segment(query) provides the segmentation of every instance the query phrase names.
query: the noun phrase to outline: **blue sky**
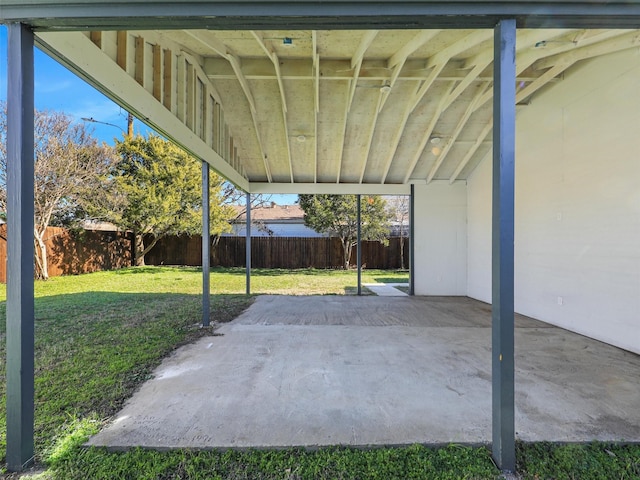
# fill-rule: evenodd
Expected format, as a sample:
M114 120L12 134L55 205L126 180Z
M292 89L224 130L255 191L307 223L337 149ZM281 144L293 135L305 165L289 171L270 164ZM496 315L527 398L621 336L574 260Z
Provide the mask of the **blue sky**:
M64 112L80 123L82 117L91 117L104 122L112 123L126 130L126 118L127 112L82 80L36 48L35 53L35 100L36 108L40 110L51 110ZM0 25L0 100L6 100L7 56L7 32L6 27ZM122 132L115 127L98 124L91 124L95 137L109 144L113 144L114 137L121 138ZM134 123L136 132L145 133L149 130L139 122Z
M38 110L50 110L64 112L80 123L83 117L114 124L126 130L126 122L127 112L68 70L36 48L35 53L35 105ZM7 32L6 27L0 25L0 100L6 100L7 90ZM88 126L93 130L94 136L100 140L112 145L115 138L121 139L123 133L115 127L107 125L93 123ZM271 199L279 204L294 203L297 195L274 195ZM136 121L133 128L136 133L146 134L150 130L140 122Z

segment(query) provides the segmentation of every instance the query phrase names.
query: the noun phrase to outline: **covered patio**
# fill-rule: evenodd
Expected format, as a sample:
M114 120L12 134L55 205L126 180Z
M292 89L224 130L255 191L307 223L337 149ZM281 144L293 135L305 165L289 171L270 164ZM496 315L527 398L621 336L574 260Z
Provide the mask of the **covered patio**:
M154 448L229 448L342 445L369 446L491 442L491 306L472 299L456 297L426 297L260 296L242 316L216 330L222 336L208 337L180 349L165 360L107 428L91 439L89 444L117 449L139 446ZM515 326L516 358L516 438L525 441L587 442L595 440L640 442L640 412L637 394L637 372L640 367L640 357L614 347L517 314Z
M536 438L541 418L548 418L549 439L566 438L560 426L566 422L577 437L634 438L638 423L628 406L607 407L608 385L631 404L638 397L630 376L611 383L617 374L627 375L637 356L521 317L514 330L515 310L634 352L640 352L637 312L640 307L640 197L638 193L638 98L640 2L543 1L298 1L256 0L252 2L84 0L74 2L0 0L0 19L9 29L8 130L8 170L7 457L9 469L20 470L33 459L33 46L37 45L123 107L202 161L204 237L208 236L208 171L213 168L246 193L410 194L412 202L411 292L418 295L455 296L483 311L480 321L464 312L447 320L446 299L392 299L415 311L402 317L379 305L391 326L244 325L246 318L225 327L220 348L242 335L271 335L279 329L320 334L294 338L314 343L335 328L347 336L329 334L324 342L307 344L309 360L322 358L331 342L349 338L355 348L336 342L335 351L374 356L350 359L351 365L375 365L374 357L387 351L390 339L415 349L415 356L386 357L398 370L375 385L413 375L406 397L419 403L399 405L388 419L402 418L421 427L399 444L438 430L443 442L467 433L473 441L491 441L495 462L506 471L515 469L515 438ZM377 415L352 411L353 422L339 420L346 410L328 408L317 420L352 426L351 434ZM339 323L344 305L332 310L332 299L323 299L315 323ZM209 319L208 242L203 242L203 324ZM448 432L446 406L457 405L455 415L480 421ZM313 442L369 442L345 432ZM337 390L318 380L309 401ZM563 376L578 383L573 393L559 393ZM374 384L362 384L360 401L374 398ZM350 375L347 364L332 363L334 375ZM246 352L259 370L264 352ZM490 324L488 311L465 296L492 303ZM441 415L419 425L424 412L431 409ZM371 434L371 442L395 443L394 438ZM319 365L300 367L317 377ZM578 428L574 414L591 419ZM572 403L581 400L585 411L577 414ZM265 298L254 306L268 308L273 299ZM231 432L223 443L241 441ZM373 370L352 377L365 381ZM406 316L416 325L398 324ZM595 367L582 371L580 361ZM394 406L391 396L380 404Z

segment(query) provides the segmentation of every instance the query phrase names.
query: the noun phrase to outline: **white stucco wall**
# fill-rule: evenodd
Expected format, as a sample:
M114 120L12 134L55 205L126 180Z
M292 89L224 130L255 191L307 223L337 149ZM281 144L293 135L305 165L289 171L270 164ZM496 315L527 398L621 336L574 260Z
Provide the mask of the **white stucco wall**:
M532 103L518 113L516 157L516 232L515 237L516 311L635 352L640 353L640 51L634 49L578 65L565 75L565 79L534 99ZM486 301L491 299L491 162L490 156L476 170L468 182L468 295Z
M415 252L415 295L466 295L467 234L466 229L466 186L463 182L451 185L447 182L434 182L428 185L415 185Z

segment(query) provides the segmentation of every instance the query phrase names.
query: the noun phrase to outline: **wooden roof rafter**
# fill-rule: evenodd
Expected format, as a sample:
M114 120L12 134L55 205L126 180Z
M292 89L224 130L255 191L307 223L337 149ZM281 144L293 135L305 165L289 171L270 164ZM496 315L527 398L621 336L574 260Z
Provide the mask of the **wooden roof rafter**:
M350 62L351 68L353 70L352 77L350 81L350 90L347 111L350 111L358 81L364 56L367 50L379 32L376 29L371 31L365 32Z
M205 38L200 32L186 30L183 32L195 40L214 51L229 62L244 93L249 105L255 134L260 150L264 168L269 182L273 181L267 155L264 149L259 129L255 101L248 82L242 71L240 60L225 44L216 38L210 35Z
M613 35L604 41L599 41L596 45L588 39L584 39L580 44L575 44L572 51L561 54L556 53L554 55L546 56L538 61L532 66L536 69L543 69L553 67L557 63L567 62L572 64L578 61L612 53L640 45L640 30L634 30L630 32L619 32L621 35Z
M431 72L420 88L414 98L413 105L414 110L424 97L451 58L478 44L493 38L493 30L477 30L445 48L432 57L427 61L426 68L432 68Z
M355 93L362 63L366 51L374 40L378 33L377 29L365 32L361 38L357 48L351 58L350 63L352 71L352 77L349 81L348 88L348 95L345 107L342 132L343 132L342 138L345 138L348 122L349 114ZM337 177L337 183L339 183L342 169L344 150L344 141L341 143L339 167ZM372 121L373 127L370 132L370 137L372 137L375 126L375 117ZM362 169L363 171L366 167L366 158Z
M492 29L474 30L474 26L451 28L437 24L404 26L396 32L361 29L314 30L322 24L295 31L288 29L273 30L257 21L253 25L239 29L202 27L187 32L175 24L166 30L152 30L136 24L133 31L126 28L83 31L113 61L188 128L210 145L216 134L208 131L210 124L224 123L234 133L234 143L222 156L236 172L242 170L241 157L250 183L271 182L294 190L315 181L355 189L367 186L377 189L407 181L467 179L490 144L491 89L486 89L478 102L478 87L492 81L493 53ZM594 30L583 24L561 24L562 30L543 25L533 29L524 24L517 32L517 101L521 104L548 87L563 81L563 72L581 68L579 61L640 45L640 35L631 30ZM122 104L138 105L126 92L117 91L114 98ZM224 99L225 118L207 118ZM436 146L435 136L443 139L436 152L446 154L437 160L429 150ZM109 76L98 66L94 83L99 84ZM64 61L67 46L53 54ZM291 37L295 42L280 47L279 40ZM179 140L186 145L197 141L188 136ZM467 108L475 98L474 112L469 117ZM83 74L83 63L75 65L76 71ZM172 127L162 127L170 134Z
M411 160L407 169L402 183L407 183L411 177L416 166L421 157L426 146L432 135L436 125L440 119L441 114L448 97L455 85L455 81L450 81L449 84L445 90L437 107L431 118L431 120L428 126L424 132L421 140L419 143L415 153Z
M556 43L554 36L548 44L555 45L549 48L544 47L540 48L536 47L532 50L517 57L516 68L516 76L520 75L531 67L535 69L550 68L555 61L562 61L567 66L561 71L556 69L556 76L540 74L531 82L537 85L536 91L543 86L540 81L541 77L545 79L547 83L551 82L561 73L579 60L635 46L637 34L620 31L607 31L597 35L585 37L582 31L576 34L580 42L568 41ZM477 106L477 110L493 98L493 91L487 91ZM566 63L572 57L566 54L572 50L583 53L574 55L574 59L570 63ZM599 50L585 50L588 45L593 45ZM601 42L607 44L603 49ZM543 62L549 62L548 68ZM626 44L619 37L626 39Z
M368 140L364 151L362 155L363 160L358 182L359 183L363 182L364 177L368 163L374 137L377 124L380 114L380 107L384 97L384 93L381 88L378 93L378 99L376 108L375 113L372 117L369 127L368 134Z
M392 73L388 84L389 88L384 94L379 110L383 108L386 101L397 80L399 75L409 56L436 36L441 30L422 30L413 37L410 41L405 44L388 59L387 64L387 68L393 68Z
M475 154L480 146L484 143L486 138L493 129L493 118L492 116L483 129L465 155L458 164L455 170L448 180L450 184L454 183L458 178L463 169L465 168L471 159Z
M287 113L288 111L284 86L280 66L280 62L278 57L272 46L267 42L259 32L251 31L251 33L259 45L273 64L275 72L281 99L281 108L283 129L285 134L284 139L286 145L287 163L288 161L290 181L294 182L292 157L289 131L287 117Z
M396 129L396 132L393 139L392 144L384 164L383 172L381 178L381 183L385 183L392 163L405 130L407 123L413 112L413 106L411 102L409 102L404 111L401 119ZM412 99L416 95L421 84L417 83L410 95Z
M433 180L438 170L443 163L454 144L466 125L471 116L476 111L475 107L482 97L486 90L492 88L490 82L486 82L482 86L478 88L478 91L467 107L464 113L455 128L442 152L440 152L430 170L426 179L427 184Z

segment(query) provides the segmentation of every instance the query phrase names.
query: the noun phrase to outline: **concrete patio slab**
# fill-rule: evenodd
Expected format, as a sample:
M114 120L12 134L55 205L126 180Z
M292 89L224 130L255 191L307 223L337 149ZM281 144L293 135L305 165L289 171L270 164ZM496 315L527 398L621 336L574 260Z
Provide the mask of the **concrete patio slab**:
M136 446L159 448L185 447L202 448L344 445L391 445L417 443L490 442L491 434L490 306L467 298L433 297L309 297L261 296L241 317L217 330L223 336L207 337L181 348L164 361L107 428L91 439L89 443L118 449ZM640 441L640 389L638 385L639 356L519 315L516 320L516 433L521 440L589 441L594 439Z

